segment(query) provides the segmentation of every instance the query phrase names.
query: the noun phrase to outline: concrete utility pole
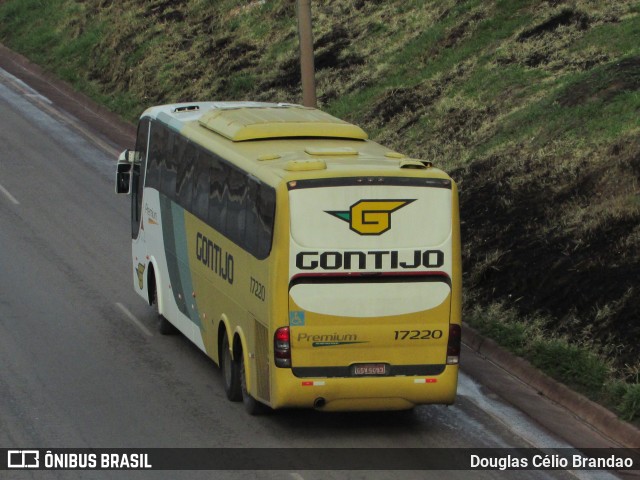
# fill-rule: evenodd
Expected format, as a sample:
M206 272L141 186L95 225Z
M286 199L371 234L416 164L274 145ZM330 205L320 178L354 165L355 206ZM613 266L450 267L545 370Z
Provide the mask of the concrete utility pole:
M313 43L310 0L297 0L297 8L299 33L300 55L301 72L303 99L303 106L313 107L317 106L315 83L314 62Z

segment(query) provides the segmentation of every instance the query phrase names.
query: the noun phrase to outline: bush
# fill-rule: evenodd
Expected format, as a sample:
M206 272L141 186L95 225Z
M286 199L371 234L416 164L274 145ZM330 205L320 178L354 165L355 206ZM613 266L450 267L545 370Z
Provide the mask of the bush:
M623 397L619 409L621 413L621 417L625 420L632 421L636 419L640 419L640 383L627 385L626 392Z
M567 339L562 337L548 338L541 337L534 340L530 346L531 362L536 366L554 378L579 391L593 398L598 398L602 392L611 370L606 360L602 358L585 347L569 343Z

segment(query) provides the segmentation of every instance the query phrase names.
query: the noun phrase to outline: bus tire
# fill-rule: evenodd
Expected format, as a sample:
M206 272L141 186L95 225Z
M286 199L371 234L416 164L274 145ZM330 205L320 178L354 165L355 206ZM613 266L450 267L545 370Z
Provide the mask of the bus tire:
M228 338L226 332L223 333L222 350L220 354L220 360L224 383L224 389L228 399L235 402L242 400L242 395L239 362L232 358Z
M149 284L149 294L151 299L150 303L159 321L158 326L158 330L161 335L172 335L178 333L177 328L167 320L164 316L159 313L159 308L156 283L154 275L151 274ZM153 271L149 272L153 274Z
M158 295L156 292L155 287L152 292L152 301L151 305L153 308L153 310L158 318L158 332L160 332L160 335L174 335L178 333L178 329L168 320L164 316L160 314L160 310L158 308Z
M241 354L240 360L241 382L241 391L243 403L246 411L253 416L263 415L268 413L272 410L266 405L257 400L248 393L246 386L246 371L245 367L244 356Z
M159 314L159 319L158 330L161 335L174 335L178 333L177 328L172 324L163 316Z

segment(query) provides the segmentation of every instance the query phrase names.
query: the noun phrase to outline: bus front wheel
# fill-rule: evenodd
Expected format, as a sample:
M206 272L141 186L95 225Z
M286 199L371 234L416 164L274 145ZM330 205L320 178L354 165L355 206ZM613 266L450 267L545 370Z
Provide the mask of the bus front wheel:
M173 335L178 333L178 329L172 324L162 315L159 312L159 305L156 284L155 280L155 276L151 275L149 285L150 303L158 319L158 330L161 335Z

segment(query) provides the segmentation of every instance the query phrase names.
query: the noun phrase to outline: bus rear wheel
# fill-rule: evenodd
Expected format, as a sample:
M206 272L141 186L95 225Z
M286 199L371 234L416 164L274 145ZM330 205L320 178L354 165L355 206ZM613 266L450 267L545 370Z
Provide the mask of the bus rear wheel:
M242 400L242 395L240 374L238 361L233 359L231 354L229 342L226 332L223 334L222 349L220 356L221 366L224 382L224 389L228 399L235 402Z
M266 405L260 402L250 395L247 390L246 375L246 371L244 359L244 355L241 355L240 360L241 384L241 391L243 403L246 411L253 416L262 415L268 413L271 409Z

